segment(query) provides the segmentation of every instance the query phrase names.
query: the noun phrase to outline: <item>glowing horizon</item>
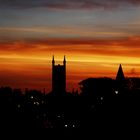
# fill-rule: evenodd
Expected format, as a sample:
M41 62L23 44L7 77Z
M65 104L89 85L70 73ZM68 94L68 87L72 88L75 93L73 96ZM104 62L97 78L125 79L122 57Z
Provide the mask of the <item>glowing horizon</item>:
M104 46L102 43L96 43L94 41L82 43L78 40L74 44L71 39L67 42L63 42L61 39L61 43L57 40L53 39L53 41L56 41L59 45L48 44L44 42L43 43L19 42L8 44L3 44L7 50L0 49L0 60L1 68L0 72L2 81L1 79L0 85L8 85L13 87L26 88L35 88L41 90L45 87L47 91L51 91L51 76L52 56L55 55L55 59L56 63L60 63L61 64L63 60L63 56L66 55L67 61L67 90L70 91L74 88L77 89L78 87L78 83L86 78L93 77L108 77L115 78L120 62L122 65L124 70L125 76L139 76L140 68L140 58L134 55L133 56L133 51L139 51L139 47L138 50L131 48L131 52L128 46L122 48L122 43L115 44L113 47L111 41L108 41L107 45L112 45L107 47L105 42ZM107 48L112 47L111 54L109 49L105 51L97 48L101 45ZM97 47L91 47L94 43ZM32 46L29 50L26 46ZM15 80L10 78L15 76ZM68 47L71 43L71 48ZM120 48L120 50L115 48L116 47ZM121 51L120 55L117 54ZM129 44L132 42L132 38ZM87 48L83 48L84 45ZM36 48L34 52L34 48Z
M20 0L11 2L9 1L2 1L0 5L0 14L1 18L0 23L0 86L11 86L17 88L33 88L41 90L45 87L47 92L51 91L51 66L52 56L55 55L55 59L57 63L62 63L64 55L66 55L67 61L67 90L71 92L73 88L77 89L80 81L90 77L108 77L115 78L119 65L122 64L125 76L133 77L139 77L140 73L140 20L139 16L140 10L140 2L137 0L87 0L89 1L81 0L73 0L69 1L57 0L29 0L22 1Z

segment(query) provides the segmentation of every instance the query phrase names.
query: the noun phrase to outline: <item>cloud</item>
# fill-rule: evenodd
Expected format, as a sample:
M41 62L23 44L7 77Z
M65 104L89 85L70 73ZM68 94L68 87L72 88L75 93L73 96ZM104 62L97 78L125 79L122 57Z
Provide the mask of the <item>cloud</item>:
M91 54L110 56L116 56L131 57L138 58L137 62L138 60L139 62L140 46L140 37L133 37L129 38L124 38L111 40L107 39L108 40L84 39L80 38L74 39L58 38L53 38L41 40L33 40L19 41L0 43L0 53L3 54L23 54L44 55L45 57L46 53L50 52L50 54L53 54L54 52L60 54L69 54L70 52L76 54L80 54L93 55Z
M48 8L63 9L93 9L98 8L109 9L116 8L121 6L125 6L132 5L136 6L140 4L140 1L138 0L23 0L25 1L19 0L0 0L0 6L3 7L23 8L29 8L44 7Z
M139 76L139 74L136 70L135 68L132 68L128 74L128 75L135 76Z
M45 44L52 46L68 46L75 45L79 46L82 45L80 46L88 45L93 47L96 46L112 46L117 47L115 46L128 47L130 49L134 47L139 49L140 43L140 36L134 36L130 37L124 37L120 38L106 39L102 39L88 38L90 39L84 38L50 38L39 40L28 40L31 41L33 43L38 44L38 43L43 45L47 45Z
M133 75L137 75L137 73L135 69L136 68L132 68L130 73Z

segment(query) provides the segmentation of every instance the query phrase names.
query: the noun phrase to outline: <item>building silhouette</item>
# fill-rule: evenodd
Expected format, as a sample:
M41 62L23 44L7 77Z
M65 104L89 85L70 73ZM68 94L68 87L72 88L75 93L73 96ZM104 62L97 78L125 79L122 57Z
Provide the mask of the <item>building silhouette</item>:
M54 57L53 55L52 64L52 92L58 95L60 95L66 92L66 59L64 55L63 65L57 64L59 65L55 65L55 62Z
M116 85L119 91L119 89L124 89L125 88L126 80L123 72L122 65L120 64L116 77Z
M124 81L125 79L125 77L123 71L121 63L120 65L117 73L116 80L120 81Z

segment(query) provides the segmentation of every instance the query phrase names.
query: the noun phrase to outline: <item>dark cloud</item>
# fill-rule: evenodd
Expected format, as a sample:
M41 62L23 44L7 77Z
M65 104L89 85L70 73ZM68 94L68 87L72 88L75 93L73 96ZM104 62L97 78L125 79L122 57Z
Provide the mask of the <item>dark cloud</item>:
M28 8L45 7L49 8L64 9L83 9L104 8L102 9L116 8L122 6L138 5L140 4L140 0L0 0L0 7L5 7L22 8Z

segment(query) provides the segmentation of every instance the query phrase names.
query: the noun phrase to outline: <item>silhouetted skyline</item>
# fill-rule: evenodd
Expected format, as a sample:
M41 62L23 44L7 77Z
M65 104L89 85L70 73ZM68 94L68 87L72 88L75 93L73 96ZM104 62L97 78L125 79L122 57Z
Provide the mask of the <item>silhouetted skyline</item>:
M10 87L0 87L0 108L1 112L0 119L0 128L3 129L32 129L65 128L82 128L87 129L100 128L99 131L101 131L108 127L112 129L120 127L131 129L134 128L131 126L138 126L140 122L139 118L140 96L140 78L126 78L120 75L119 79L124 78L125 82L120 79L118 87L118 79L113 79L105 77L103 78L89 78L82 81L79 84L81 88L80 94L76 91L68 92L64 92L59 89L54 89L51 93L47 94L34 89L35 90L26 89L24 92L19 89L13 89ZM120 66L118 72L123 71ZM56 82L55 84L60 84Z
M73 0L69 1L61 0L39 0L39 2L36 0L21 0L15 1L1 0L0 9L0 70L0 85L8 85L14 88L26 88L43 90L45 86L47 91L51 91L51 65L52 55L55 54L56 64L61 63L64 53L67 57L67 90L71 91L78 88L78 82L89 77L107 77L116 78L116 71L121 62L126 77L139 77L140 75L140 24L139 18L140 8L140 4L138 0Z
M56 65L55 61L55 57L53 55L52 60L52 90L53 91L49 92L45 90L41 91L35 89L31 90L27 88L23 91L19 88L14 89L8 86L5 87L3 86L0 87L0 108L1 112L0 119L0 128L33 129L64 128L98 128L105 128L109 126L111 127L111 129L117 126L122 126L120 127L129 128L130 124L134 126L136 122L139 123L139 117L140 95L140 78L129 78L125 77L121 63L118 67L118 71L116 73L116 80L108 77L96 78L87 78L79 81L80 91L74 89L70 92L67 91L66 86L66 76L67 78L66 71L66 58L64 55L63 65Z
M139 128L140 118L139 109L140 111L140 22L139 18L140 8L140 0L23 0L0 0L0 90L0 128L10 128L12 131L14 127L19 130L23 129L27 129L66 128L94 128L100 131L109 128L113 129L117 128L125 130L127 129Z
M66 56L64 55L63 65L59 64L57 60L53 54L52 61L49 62L52 62L52 68L50 72L49 70L49 75L51 72L51 79L48 81L50 85L48 89L47 85L48 87L47 80L49 79L45 79L46 81L46 85L43 84L44 87L38 89L38 86L33 88L30 88L30 85L27 85L26 88L21 88L23 91L27 89L33 89L40 90L42 92L50 93L51 92L65 93L66 91L71 92L74 90L79 91L80 91L80 89L78 83L84 79L78 81L78 79L74 80L77 82L75 87L71 87L71 90L69 90L69 84L71 84L72 83L68 82L68 76L69 68L66 68ZM123 71L122 64L119 64L118 70L118 72L116 68L116 74L115 78L110 77L106 75L99 77L92 75L90 77L86 77L83 79L90 78L96 78L98 79L107 77L108 78L112 78L110 79L114 80L116 79L117 84L118 82L118 86L125 86L121 83L125 83L126 78L131 80L132 76L130 78L124 75L126 74ZM13 83L15 79L14 78L16 75L15 76L14 74L12 79L10 79L12 84L12 81ZM5 85L4 82L0 84L2 85L0 86L12 86L10 85ZM133 79L139 79L139 77L133 77ZM16 86L12 88L19 88L21 87ZM80 69L77 67L76 66L75 69L77 68L77 71ZM47 71L46 74L47 75L48 75ZM3 80L3 78L0 79ZM69 62L68 60L68 62L67 65ZM16 81L19 82L21 81ZM24 82L23 80L22 82ZM24 76L24 73L23 74ZM36 82L36 79L35 80ZM49 89L51 90L48 90Z

